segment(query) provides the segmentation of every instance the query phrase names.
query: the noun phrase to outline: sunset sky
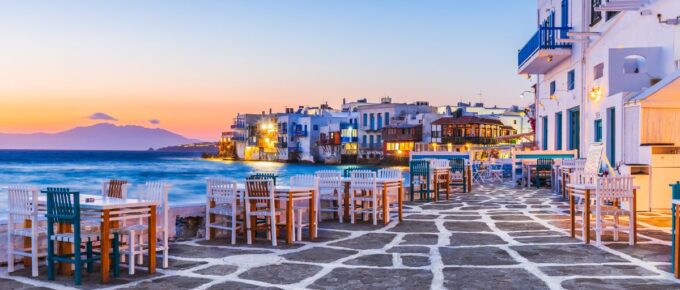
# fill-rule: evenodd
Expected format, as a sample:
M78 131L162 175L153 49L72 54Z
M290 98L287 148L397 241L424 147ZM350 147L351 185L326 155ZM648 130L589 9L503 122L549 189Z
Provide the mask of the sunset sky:
M502 105L527 104L517 96L531 85L527 79L517 75L517 52L535 31L534 14L535 0L441 1L350 0L300 1L36 1L3 1L0 17L0 133L55 132L100 122L109 115L115 124L131 124L164 128L192 138L216 141L220 132L227 129L237 112L258 112L272 108L277 112L287 106L316 105L326 101L337 107L345 97L349 100L365 97L377 101L381 96L390 95L396 102L425 100L434 105L453 104L460 100L478 102L480 90L484 103Z

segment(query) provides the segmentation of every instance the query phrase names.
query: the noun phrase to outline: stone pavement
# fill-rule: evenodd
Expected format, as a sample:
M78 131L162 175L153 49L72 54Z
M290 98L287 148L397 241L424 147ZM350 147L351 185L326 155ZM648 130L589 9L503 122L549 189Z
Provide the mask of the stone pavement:
M248 247L242 240L235 246L228 245L225 239L180 241L172 244L170 269L160 269L155 275L149 275L140 267L136 276L123 275L106 285L98 285L98 274L85 274L82 289L102 288L115 289L315 289L654 289L680 289L680 282L670 275L670 218L667 213L639 213L639 245L628 246L626 233L621 235L617 243L608 233L603 246L585 245L579 240L568 237L568 207L566 202L547 190L516 188L506 185L477 186L471 194L457 193L452 200L430 203L409 203L404 222L380 226L363 223L352 225L329 221L321 223L318 240L289 246L272 247L263 237L254 245ZM0 289L33 289L74 287L69 277L60 277L54 283L47 283L44 271L38 279L30 278L25 269L8 276L5 269L0 270Z

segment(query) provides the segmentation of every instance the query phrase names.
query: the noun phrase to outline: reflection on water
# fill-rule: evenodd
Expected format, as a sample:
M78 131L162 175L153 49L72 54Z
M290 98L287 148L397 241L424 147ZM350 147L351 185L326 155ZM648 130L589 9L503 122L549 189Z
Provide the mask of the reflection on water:
M169 196L171 203L200 202L204 201L205 179L211 177L223 177L241 180L251 173L258 172L276 172L280 177L277 183L287 184L290 176L298 174L314 174L316 170L342 169L348 166L303 164L291 164L271 162L210 161L200 159L198 155L193 153L148 152L140 151L50 151L0 150L0 186L4 187L11 184L33 185L40 188L51 186L66 187L86 193L100 193L102 180L113 178L128 180L132 185L130 193L133 197L136 193L137 186L147 181L163 181L172 184ZM4 219L7 205L7 195L4 189L0 192L0 219Z

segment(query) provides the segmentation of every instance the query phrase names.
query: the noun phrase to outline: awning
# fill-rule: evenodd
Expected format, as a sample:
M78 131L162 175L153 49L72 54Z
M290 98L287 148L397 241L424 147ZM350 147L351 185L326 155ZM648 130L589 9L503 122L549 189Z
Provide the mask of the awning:
M653 86L643 91L629 100L627 103L642 102L646 105L670 107L671 108L680 108L680 70L678 70L663 79Z

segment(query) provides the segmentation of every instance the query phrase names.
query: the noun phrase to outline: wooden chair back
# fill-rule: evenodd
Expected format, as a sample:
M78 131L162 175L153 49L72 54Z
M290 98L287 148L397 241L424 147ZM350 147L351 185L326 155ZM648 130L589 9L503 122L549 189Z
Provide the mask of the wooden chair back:
M251 179L246 181L246 191L245 200L269 200L273 201L275 196L275 188L274 183L272 179Z
M106 197L119 198L127 198L127 194L128 180L121 180L111 179L111 180L103 182L102 195Z

